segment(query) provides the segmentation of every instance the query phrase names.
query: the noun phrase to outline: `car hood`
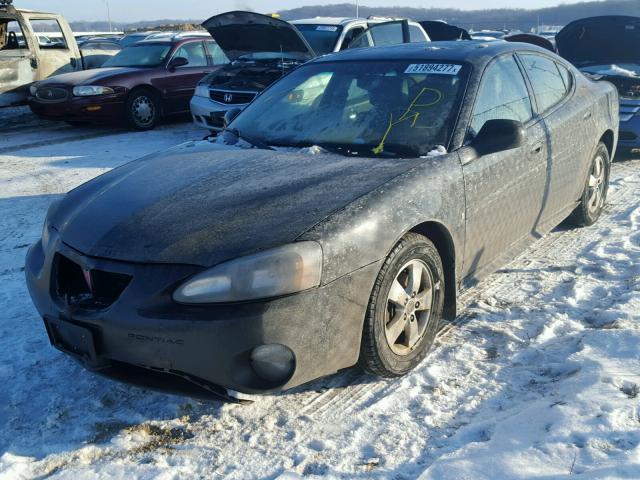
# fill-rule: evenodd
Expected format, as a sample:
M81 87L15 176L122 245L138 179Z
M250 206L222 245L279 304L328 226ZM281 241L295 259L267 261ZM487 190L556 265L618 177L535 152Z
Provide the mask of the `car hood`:
M125 74L139 72L140 69L128 67L106 67L60 74L53 76L38 82L38 85L44 86L47 85L58 85L62 84L67 85L87 85L96 84L109 78Z
M555 37L559 54L577 66L592 64L640 63L640 49L638 45L640 41L640 17L620 16L602 16L582 19L573 22L564 27Z
M305 39L292 24L276 18L251 12L233 11L214 16L202 23L225 53L229 60L233 61L244 55L249 55L266 52L276 52L306 60L313 58L315 54Z
M232 258L291 242L329 215L374 189L415 166L421 160L346 157L327 153L319 154L250 149L199 142L179 146L163 154L150 156L117 168L69 192L49 216L49 224L57 230L63 242L85 255L124 261L210 266Z

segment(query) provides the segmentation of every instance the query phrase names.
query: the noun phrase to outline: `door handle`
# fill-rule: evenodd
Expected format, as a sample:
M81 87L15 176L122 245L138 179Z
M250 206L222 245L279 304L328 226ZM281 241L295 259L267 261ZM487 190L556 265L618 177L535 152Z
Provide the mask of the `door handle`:
M590 111L586 112L583 116L583 120L585 120L585 121L591 118L592 113L590 112L592 111Z
M537 155L541 153L543 145L541 141L540 143L535 144L530 151L531 155Z

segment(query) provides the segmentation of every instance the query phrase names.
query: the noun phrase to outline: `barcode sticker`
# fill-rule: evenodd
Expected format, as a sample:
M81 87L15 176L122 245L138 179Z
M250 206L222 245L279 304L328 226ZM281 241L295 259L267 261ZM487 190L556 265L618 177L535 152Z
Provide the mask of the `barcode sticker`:
M407 68L404 73L409 74L434 74L457 75L463 65L455 64L443 64L429 63L427 64L410 64Z

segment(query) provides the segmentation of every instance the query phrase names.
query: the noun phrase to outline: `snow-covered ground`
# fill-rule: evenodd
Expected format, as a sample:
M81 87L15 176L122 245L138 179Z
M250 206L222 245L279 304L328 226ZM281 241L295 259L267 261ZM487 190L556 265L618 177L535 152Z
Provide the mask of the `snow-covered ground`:
M288 478L311 477L421 479L471 479L640 478L640 159L614 164L609 206L597 225L583 230L557 229L516 260L459 299L466 306L456 322L443 328L435 348L420 367L405 378L386 382L352 369L281 395L258 397L250 406L204 402L146 391L92 375L50 346L40 319L32 306L24 284L22 268L27 246L38 238L47 204L64 192L106 170L153 151L203 135L187 123L175 123L147 133L114 132L96 128L74 129L63 125L38 123L17 108L29 127L11 126L0 133L0 478Z

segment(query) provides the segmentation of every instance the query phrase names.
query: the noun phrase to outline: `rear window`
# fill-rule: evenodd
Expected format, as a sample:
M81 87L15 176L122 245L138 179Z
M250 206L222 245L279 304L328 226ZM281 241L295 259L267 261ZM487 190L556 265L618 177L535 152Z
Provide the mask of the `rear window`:
M539 113L544 113L563 99L567 93L568 89L556 63L552 60L546 57L539 55L524 54L520 55L533 88L538 105L538 109Z

